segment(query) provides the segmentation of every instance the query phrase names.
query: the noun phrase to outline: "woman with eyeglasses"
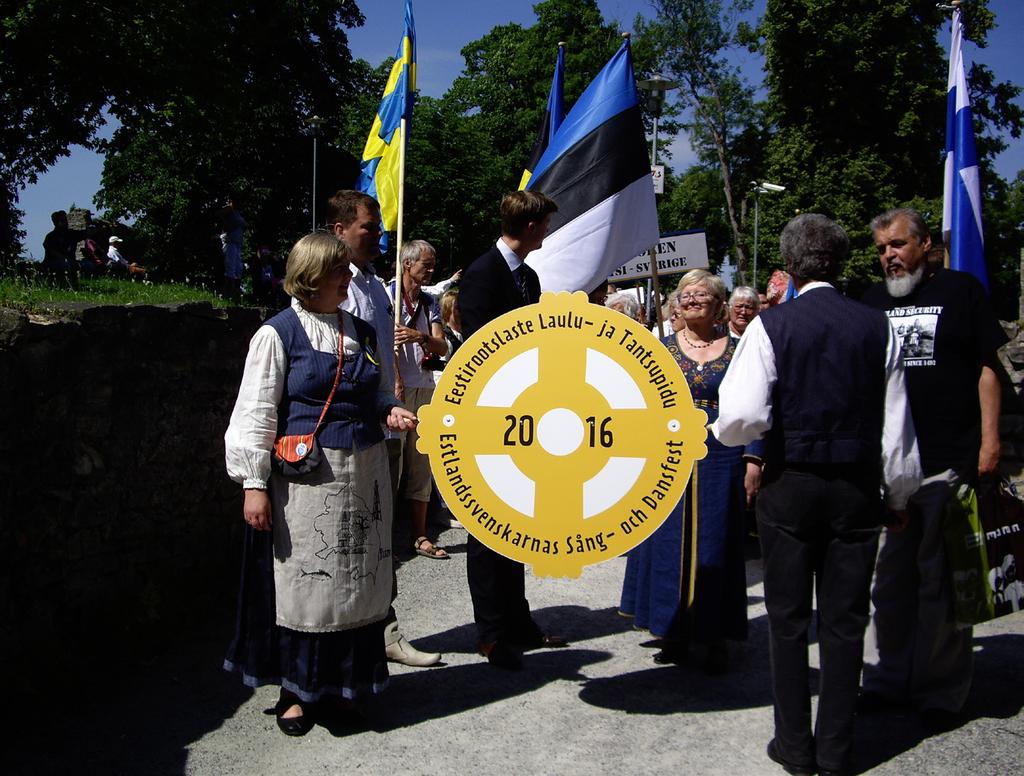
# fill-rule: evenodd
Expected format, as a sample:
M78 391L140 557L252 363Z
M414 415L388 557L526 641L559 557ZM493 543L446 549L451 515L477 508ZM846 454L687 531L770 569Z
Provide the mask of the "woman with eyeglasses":
M747 286L738 286L733 291L728 301L729 322L728 320L729 335L735 339L739 339L749 324L758 314L760 310L760 302L759 297L755 289Z
M706 458L698 461L682 499L665 522L645 542L629 553L619 612L634 618L634 627L652 632L660 649L654 656L655 663L679 663L687 660L691 643L698 645L703 653L703 669L710 674L723 673L727 667L726 640L745 640L747 631L743 515L745 500L751 498L759 485L760 463L755 450L725 447L708 433ZM703 269L694 269L682 278L672 299L681 325L677 331L661 339L680 367L697 407L707 412L709 424L718 416L718 390L737 346L726 329L726 290L722 280ZM751 454L751 463L744 463L745 452Z
M243 514L245 521L242 579L235 633L224 666L241 674L246 686L277 684L282 689L275 710L279 730L297 737L310 731L316 714L352 714L351 701L362 692L383 690L388 677L382 632L392 593L390 476L381 423L398 432L416 427L416 416L399 406L390 390L380 390L380 359L372 326L338 308L349 292L351 248L332 234L314 233L299 240L288 256L284 285L292 304L261 327L251 340L238 395L225 438L227 472L244 490ZM309 434L316 438L312 448L320 463L288 467L271 461L277 437Z

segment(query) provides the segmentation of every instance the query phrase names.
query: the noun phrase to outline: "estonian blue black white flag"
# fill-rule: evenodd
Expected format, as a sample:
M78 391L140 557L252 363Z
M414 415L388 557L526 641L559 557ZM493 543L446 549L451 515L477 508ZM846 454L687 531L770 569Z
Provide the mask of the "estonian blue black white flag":
M953 13L947 100L946 147L943 216L943 232L950 254L950 265L953 269L972 273L988 290L988 284L984 253L981 187L974 135L969 91L963 63L961 10L957 8Z
M659 233L654 190L628 38L572 107L535 168L526 188L549 195L560 208L553 216L543 247L530 253L526 262L538 272L543 291L589 291L597 287L617 268L657 243Z

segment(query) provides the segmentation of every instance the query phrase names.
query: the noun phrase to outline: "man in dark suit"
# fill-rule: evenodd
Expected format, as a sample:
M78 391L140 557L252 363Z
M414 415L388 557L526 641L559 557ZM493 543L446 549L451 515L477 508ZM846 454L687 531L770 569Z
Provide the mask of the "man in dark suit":
M921 472L914 430L906 397L899 342L883 313L841 296L832 285L848 252L848 238L840 226L823 215L805 213L788 223L781 236L780 248L799 295L794 300L761 313L748 325L720 390L720 416L711 429L724 445L744 445L762 437L767 441L763 484L756 506L764 563L764 592L770 630L772 680L775 714L775 737L768 743L767 755L791 774L843 774L848 766L868 610L869 589L883 514L882 489L889 507L905 519L907 502L920 483ZM808 636L815 591L820 662L818 713L812 734L810 712Z
M477 330L502 314L539 301L540 285L536 272L525 264L526 255L541 247L552 214L558 209L555 203L543 194L529 191L517 191L504 195L501 205L501 235L496 244L466 267L459 284L459 306L464 340L468 340ZM494 552L470 535L467 541L467 574L473 605L480 653L495 667L513 669L521 667L520 649L568 646L564 639L544 634L532 619L526 598L523 565Z

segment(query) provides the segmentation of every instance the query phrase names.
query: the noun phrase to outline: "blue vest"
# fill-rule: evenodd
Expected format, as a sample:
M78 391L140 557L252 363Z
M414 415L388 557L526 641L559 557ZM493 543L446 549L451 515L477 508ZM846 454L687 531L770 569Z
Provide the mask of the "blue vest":
M772 464L837 464L880 465L886 379L885 364L890 325L884 314L825 287L813 289L782 305L767 310L759 315L774 350L778 377L772 397L773 425L767 436L767 461Z
M377 401L380 374L374 331L368 324L352 316L360 349L354 356L346 357L340 381L317 438L322 447L336 449L363 449L382 440L381 419L387 408ZM287 355L286 390L278 408L278 436L312 433L334 382L338 363L336 355L314 350L295 310L289 307L266 322L280 335Z

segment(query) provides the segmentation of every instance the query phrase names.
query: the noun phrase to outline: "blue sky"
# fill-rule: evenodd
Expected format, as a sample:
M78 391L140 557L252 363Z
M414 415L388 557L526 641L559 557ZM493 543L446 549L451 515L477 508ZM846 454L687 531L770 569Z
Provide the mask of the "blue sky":
M464 44L481 37L496 25L514 22L528 26L534 23L533 0L504 0L500 3L482 3L478 0L414 0L418 45L418 87L423 94L440 97L463 68L460 52ZM41 242L51 227L48 213L75 204L95 210L92 200L101 180L102 156L78 147L20 194L19 207L25 211L26 254L41 259ZM1000 26L989 35L989 48L981 50L969 43L965 55L967 62L979 61L989 65L998 79L1024 85L1024 57L1021 53L1019 38L1024 26L1024 4L1019 0L991 0L990 5ZM367 21L363 27L348 31L351 52L375 65L395 52L401 32L403 0L365 0L359 4ZM629 30L636 13L651 16L648 0L597 0L606 20L617 21L622 29ZM997 168L1002 177L1011 178L1024 167L1024 142L1010 140L1011 147L997 158ZM684 140L674 146L674 166L683 167L691 157ZM757 69L757 61L748 57L744 67ZM763 12L764 0L755 0L755 10ZM943 36L948 47L948 32Z

